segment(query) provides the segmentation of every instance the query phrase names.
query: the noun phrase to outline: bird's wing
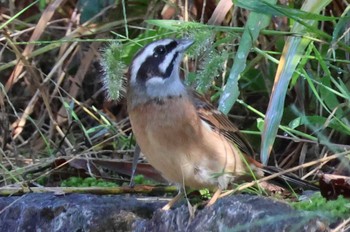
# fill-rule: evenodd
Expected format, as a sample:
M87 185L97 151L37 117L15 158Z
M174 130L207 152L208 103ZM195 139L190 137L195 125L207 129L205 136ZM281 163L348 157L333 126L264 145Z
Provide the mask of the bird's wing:
M216 109L202 96L193 90L192 94L192 98L198 113L199 117L204 121L210 125L213 130L223 135L230 141L236 145L242 152L249 156L245 156L248 162L255 165L256 169L261 171L265 177L281 171L282 169L277 168L269 166L265 166L253 159L254 151L245 137L241 134L239 130L223 113ZM299 187L303 189L317 190L319 188L313 184L301 179L293 174L283 174L283 175L276 177L274 183L287 189L290 186L294 188Z
M192 90L192 98L197 111L200 118L211 126L211 128L224 136L233 143L244 153L248 155L252 156L254 155L254 151L245 137L241 134L239 130L227 117L227 116L218 110L200 94Z

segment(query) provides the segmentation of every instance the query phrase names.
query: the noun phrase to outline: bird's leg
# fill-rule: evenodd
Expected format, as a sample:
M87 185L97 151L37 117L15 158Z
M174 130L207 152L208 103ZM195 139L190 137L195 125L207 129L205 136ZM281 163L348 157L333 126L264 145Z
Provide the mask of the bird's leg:
M221 190L220 188L216 190L216 191L210 200L207 204L206 207L213 205L217 200L220 196L221 194Z
M134 184L134 179L135 175L138 162L140 156L141 150L138 144L136 144L133 158L132 169L130 180L129 186L132 187L134 187L135 183Z
M184 192L181 187L177 195L165 205L162 209L162 210L166 210L165 211L170 209L176 202L184 196Z

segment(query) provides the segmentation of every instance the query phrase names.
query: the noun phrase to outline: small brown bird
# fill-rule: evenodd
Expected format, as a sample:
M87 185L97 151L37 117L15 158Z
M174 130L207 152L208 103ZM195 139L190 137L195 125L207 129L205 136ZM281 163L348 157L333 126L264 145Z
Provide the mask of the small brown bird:
M189 187L197 189L204 188L216 189L217 191L212 199L208 204L214 203L222 190L227 188L229 184L243 179L252 178L252 174L263 177L263 165L256 161L250 156L253 152L250 146L242 136L236 126L231 123L226 116L217 110L197 93L187 88L181 80L179 70L183 55L186 49L192 45L193 41L188 39L163 39L150 43L136 54L129 68L127 92L127 105L132 128L137 142L150 164L162 174L169 182L176 183L180 189L180 194L167 204L163 209L169 209L181 196L184 187Z

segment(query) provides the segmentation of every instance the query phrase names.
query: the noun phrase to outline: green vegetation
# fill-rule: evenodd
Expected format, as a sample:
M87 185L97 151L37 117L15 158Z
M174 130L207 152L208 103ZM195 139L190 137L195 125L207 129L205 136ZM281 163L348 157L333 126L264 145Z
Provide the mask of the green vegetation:
M108 181L98 179L91 177L84 178L78 177L71 177L61 182L61 187L116 187L118 186L116 183Z
M127 68L134 54L146 44L157 39L169 37L189 37L195 40L185 59L183 70L188 85L202 93L216 106L228 115L247 137L262 161L285 169L304 164L293 173L316 181L319 170L327 173L349 169L350 131L350 51L349 34L350 6L347 1L337 0L281 1L241 0L227 1L224 6L215 1L207 0L206 10L202 12L197 0L188 6L172 4L167 5L168 1L148 1L144 0L126 1L100 0L58 1L37 0L26 5L26 1L2 1L0 43L0 187L15 184L22 186L29 182L59 186L59 180L66 179L60 186L95 186L115 184L91 178L82 179L75 177L80 171L93 177L103 173L113 178L126 175L135 145L127 115L125 101L123 97ZM322 207L328 211L334 210L348 215L348 203L341 197L336 201L326 201L321 198L299 203L303 209ZM146 184L151 183L140 176L135 178L135 183ZM108 160L129 161L120 167ZM107 97L120 100L110 102Z
M347 199L340 195L336 200L327 200L324 198L319 194L315 194L309 199L298 202L291 202L290 204L296 209L302 210L319 212L320 214L338 218L344 218L342 219L349 218L350 216L350 199Z
M157 183L149 179L147 179L142 175L135 175L134 178L134 183L137 184L149 185L153 185Z

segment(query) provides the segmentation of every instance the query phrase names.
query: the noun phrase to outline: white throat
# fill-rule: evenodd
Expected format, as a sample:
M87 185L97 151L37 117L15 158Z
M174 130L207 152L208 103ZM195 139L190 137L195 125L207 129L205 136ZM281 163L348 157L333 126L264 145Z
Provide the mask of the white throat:
M152 98L162 98L166 97L173 96L173 97L182 95L186 92L186 88L182 82L179 77L178 71L174 71L170 77L165 79L160 77L153 77L147 81L146 82L146 91L148 96Z

